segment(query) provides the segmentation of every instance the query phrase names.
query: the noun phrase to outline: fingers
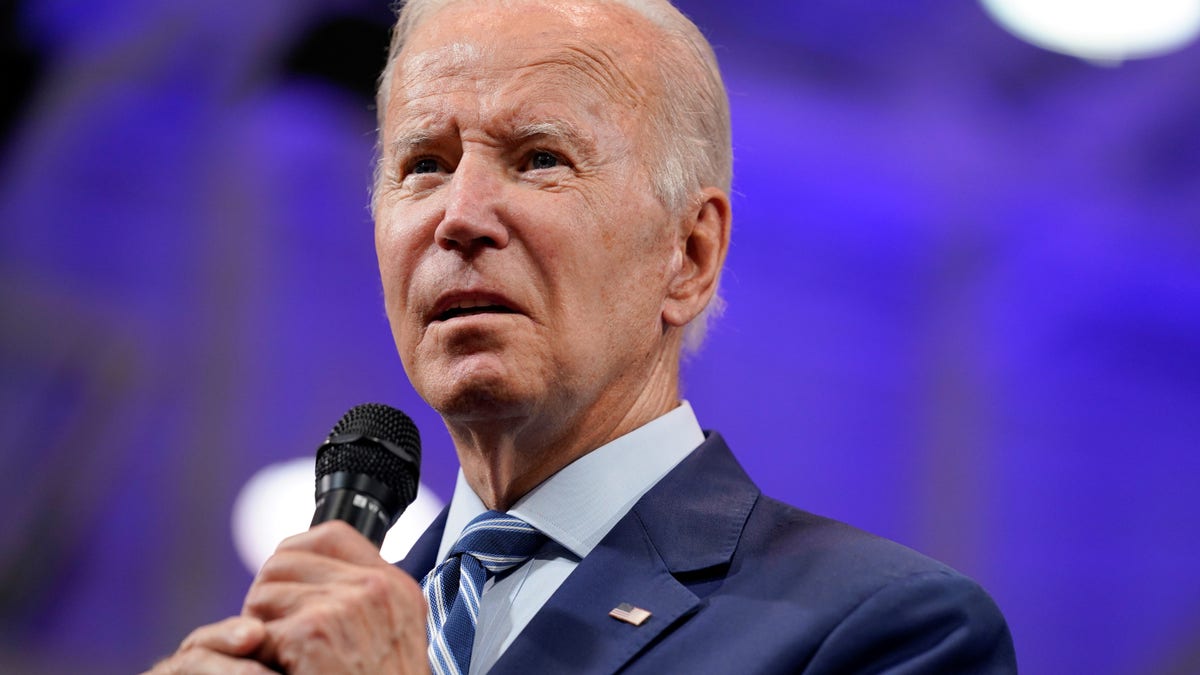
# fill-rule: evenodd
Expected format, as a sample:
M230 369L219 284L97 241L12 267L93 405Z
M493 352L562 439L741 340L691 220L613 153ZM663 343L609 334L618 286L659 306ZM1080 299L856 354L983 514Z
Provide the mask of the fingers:
M243 616L253 617L267 623L295 612L305 606L318 601L321 597L328 594L328 590L323 586L294 582L273 582L265 584L257 584L253 585L244 600L242 611Z
M261 642L265 636L265 629L261 621L251 618L235 616L216 623L200 627L186 637L180 647L180 652L195 649L205 649L235 656L241 656L251 653Z
M267 634L263 623L253 618L241 617L232 617L222 621L199 628L187 636L176 653L155 665L149 673L153 675L207 675L212 674L255 675L268 675L275 672L254 661L243 658L259 649Z
M278 550L261 568L244 600L242 614L267 621L278 618L340 587L353 587L363 585L365 576L382 575L386 564L357 565L303 550Z
M262 675L285 671L294 675L321 675L332 672L359 673L426 673L425 603L418 583L408 575L384 561L372 543L345 523L330 522L284 541L259 572L246 597L242 615L200 628L187 637L176 654L154 666L153 675L225 673Z
M294 675L323 675L333 672L367 675L377 673L429 673L423 607L399 606L385 598L378 598L372 606L344 604L344 598L331 597L307 604L296 612L266 624L268 634L255 658L266 662L279 664L282 671Z
M285 539L275 552L296 551L304 551L334 558L361 565L386 563L373 543L346 523L339 520L334 520L316 526L304 532Z
M266 636L254 656L260 661L279 665L293 675L335 672L373 673L382 672L420 672L426 666L425 605L419 584L408 575L388 564L356 565L299 552L287 551L275 554L282 561L274 571L266 568L247 594L243 613L265 621ZM286 569L288 575L305 579L322 578L321 582L276 580ZM304 571L306 564L320 569Z
M271 621L297 612L305 607L320 604L330 600L352 607L368 607L390 598L407 605L414 604L423 610L424 602L419 585L409 576L387 564L365 566L355 565L306 553L286 552L278 553L267 562L245 596L242 614L264 621Z
M255 583L276 582L306 582L311 583L336 582L350 574L350 570L362 567L344 561L301 550L279 550L264 563L255 578Z
M245 598L242 614L266 621L277 619L321 598L337 589L352 595L374 592L387 592L386 587L395 582L391 577L398 571L379 556L378 552L368 540L344 523L337 521L323 524L305 533L286 539L263 565Z
M276 675L276 672L257 662L204 650L197 649L178 653L159 663L144 675Z
M383 560L372 543L344 522L329 522L285 540L259 572L245 598L242 616L256 621L265 634L256 635L253 652L240 652L259 662L276 665L292 675L321 675L332 672L355 673L427 673L425 630L426 607L419 584L407 574ZM209 640L212 636L202 632L196 640Z

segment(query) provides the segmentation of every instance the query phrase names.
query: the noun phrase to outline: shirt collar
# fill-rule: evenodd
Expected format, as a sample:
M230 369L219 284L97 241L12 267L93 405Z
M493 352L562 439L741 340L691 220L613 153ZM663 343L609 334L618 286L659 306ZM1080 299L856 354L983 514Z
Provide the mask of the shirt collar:
M575 460L522 497L508 512L530 523L582 560L642 496L704 440L703 433L689 403L684 401L673 410ZM460 468L437 559L443 560L465 525L487 509L468 484Z

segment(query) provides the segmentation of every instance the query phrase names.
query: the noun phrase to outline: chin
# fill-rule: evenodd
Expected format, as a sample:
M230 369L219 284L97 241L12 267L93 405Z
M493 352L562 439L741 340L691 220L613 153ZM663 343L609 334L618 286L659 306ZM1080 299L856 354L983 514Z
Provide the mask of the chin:
M520 398L486 389L472 389L430 404L448 424L469 424L521 419L531 416L534 408L528 398Z
M470 377L460 378L443 378L433 386L417 388L419 392L429 405L433 408L448 422L464 423L476 421L507 419L526 416L533 410L535 397L524 391L508 378L489 376L477 373Z

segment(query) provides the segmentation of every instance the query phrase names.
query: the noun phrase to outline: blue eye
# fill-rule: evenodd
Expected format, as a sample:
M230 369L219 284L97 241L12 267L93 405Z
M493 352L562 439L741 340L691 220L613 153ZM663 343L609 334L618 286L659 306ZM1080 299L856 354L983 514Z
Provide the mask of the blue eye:
M438 171L439 167L437 161L431 158L424 158L416 161L412 166L410 172L415 174L434 173Z
M543 151L536 151L530 156L529 163L530 170L547 169L558 166L562 163L557 156L551 153Z

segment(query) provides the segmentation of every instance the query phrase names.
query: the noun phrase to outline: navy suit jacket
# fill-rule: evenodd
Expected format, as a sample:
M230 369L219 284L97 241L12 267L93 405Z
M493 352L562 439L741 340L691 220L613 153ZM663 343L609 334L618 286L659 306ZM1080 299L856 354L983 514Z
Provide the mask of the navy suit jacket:
M720 436L711 432L705 442L651 489L576 568L508 648L490 673L1007 673L1016 671L1011 634L994 601L974 582L942 564L895 543L765 497L744 472ZM419 580L433 567L447 516L444 511L399 565ZM607 615L622 602L651 611L651 617L638 627Z

